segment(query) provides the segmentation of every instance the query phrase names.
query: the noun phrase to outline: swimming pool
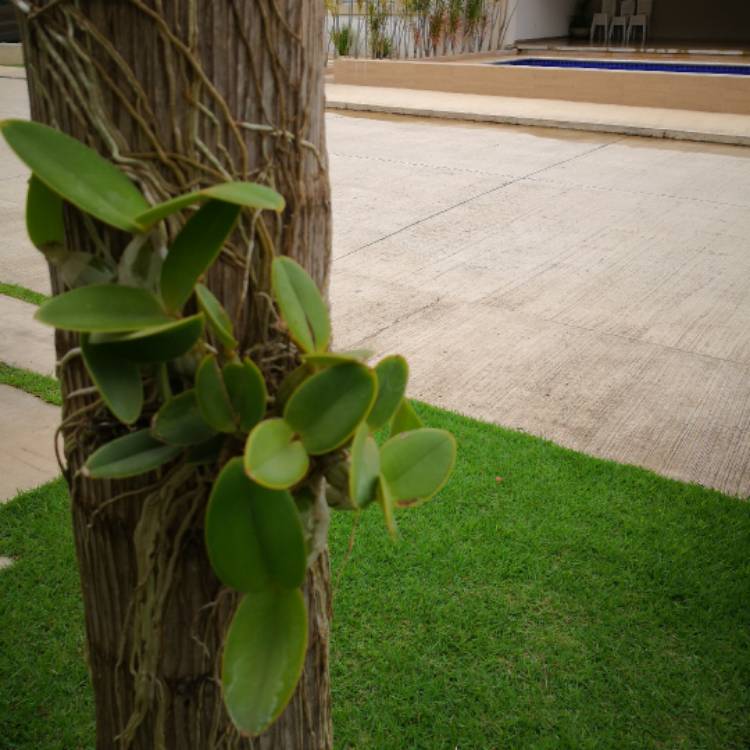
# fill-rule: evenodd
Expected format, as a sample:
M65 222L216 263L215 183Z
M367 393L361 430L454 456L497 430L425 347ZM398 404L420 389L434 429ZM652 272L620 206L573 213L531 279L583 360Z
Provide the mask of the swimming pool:
M541 68L599 70L693 74L711 75L750 76L750 64L731 64L664 62L604 60L589 59L533 58L521 58L516 60L492 62L491 65L504 66Z

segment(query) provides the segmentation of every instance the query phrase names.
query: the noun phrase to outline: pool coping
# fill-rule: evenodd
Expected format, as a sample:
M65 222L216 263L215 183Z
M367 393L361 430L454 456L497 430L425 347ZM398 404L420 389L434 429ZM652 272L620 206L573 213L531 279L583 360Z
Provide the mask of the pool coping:
M622 106L515 97L503 97L341 84L333 83L326 86L327 109L334 111L366 112L448 120L584 131L750 147L750 116Z

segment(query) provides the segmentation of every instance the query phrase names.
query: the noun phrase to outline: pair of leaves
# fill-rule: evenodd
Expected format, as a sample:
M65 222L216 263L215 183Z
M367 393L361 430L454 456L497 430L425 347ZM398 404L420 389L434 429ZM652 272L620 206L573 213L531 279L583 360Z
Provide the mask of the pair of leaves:
M203 360L196 377L196 387L168 400L154 417L152 434L163 442L186 447L195 446L207 446L220 433L234 433L238 427L243 431L247 431L260 421L265 411L267 398L264 380L258 368L250 359L228 363L221 371L215 357L211 354Z
M288 488L300 481L307 474L310 456L328 453L343 445L367 416L376 398L376 380L372 371L362 363L347 361L316 373L304 380L286 401L282 418L268 420L257 425L249 435L245 451L245 468L249 476L265 486L275 488Z
M8 144L17 155L31 170L38 180L54 193L94 217L116 228L133 233L148 231L156 222L192 204L207 201L220 201L226 204L279 211L284 209L284 199L270 188L252 183L230 182L186 194L151 207L129 178L113 164L79 141L57 130L37 123L11 119L0 122L0 129ZM35 223L32 239L42 225Z
M307 565L303 528L291 493L261 487L246 476L241 458L234 458L228 462L215 482L207 508L205 529L207 550L213 569L223 583L246 594L235 613L228 632L223 655L222 681L226 706L235 724L244 732L257 735L279 715L290 698L301 675L307 643L307 621L304 603L299 587L303 584Z
M416 429L396 435L379 448L370 434L366 424L361 424L352 442L349 472L349 495L356 507L364 508L378 497L383 505L389 527L394 525L389 517L394 504L403 507L427 500L440 490L451 474L455 460L455 441L448 431L426 428Z
M302 370L296 389L285 399L283 417L260 423L249 435L245 450L245 467L249 477L270 488L287 488L296 484L306 475L309 465L309 456L328 453L344 445L361 425L366 425L362 437L354 440L358 456L373 456L372 443L367 426L374 431L386 424L403 400L409 369L401 356L386 357L373 371L356 359L360 354L331 355L326 353L305 356L306 365L331 365L311 375ZM364 497L361 487L352 496Z

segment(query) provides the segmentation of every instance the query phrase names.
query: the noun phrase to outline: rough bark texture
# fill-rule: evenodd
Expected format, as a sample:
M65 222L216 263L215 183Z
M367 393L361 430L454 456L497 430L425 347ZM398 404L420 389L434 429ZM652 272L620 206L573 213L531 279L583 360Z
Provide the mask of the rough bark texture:
M44 0L30 8L20 5L33 118L55 126L91 145L126 170L152 202L226 179L251 179L275 186L288 200L283 216L258 220L247 214L208 282L233 316L242 347L264 361L267 377L279 377L292 361L289 350L277 356L283 340L266 297L271 247L300 261L325 290L330 254L330 206L323 123L323 2L304 0ZM330 597L327 555L322 555L307 576L306 593L310 624L309 647L304 676L288 709L269 732L256 740L241 739L228 722L217 681L220 645L236 600L212 576L204 551L202 521L212 473L179 465L134 483L86 481L77 471L92 449L122 431L94 395L74 393L90 384L78 358L69 356L60 371L65 398L63 433L85 610L90 668L95 692L98 747L177 748L328 748L332 746L328 665ZM65 220L69 246L117 259L127 238L70 210ZM78 344L74 336L57 335L60 358ZM154 404L153 389L147 388L146 424ZM53 289L61 291L63 282L52 267Z

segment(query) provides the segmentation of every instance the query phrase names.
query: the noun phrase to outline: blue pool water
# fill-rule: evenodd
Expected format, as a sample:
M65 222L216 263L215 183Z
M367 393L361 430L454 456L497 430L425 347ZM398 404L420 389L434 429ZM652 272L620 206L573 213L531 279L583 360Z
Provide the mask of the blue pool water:
M706 63L687 63L594 60L584 59L530 58L522 58L511 61L499 61L491 64L501 66L580 69L599 70L655 72L719 75L750 76L750 65L733 65Z

